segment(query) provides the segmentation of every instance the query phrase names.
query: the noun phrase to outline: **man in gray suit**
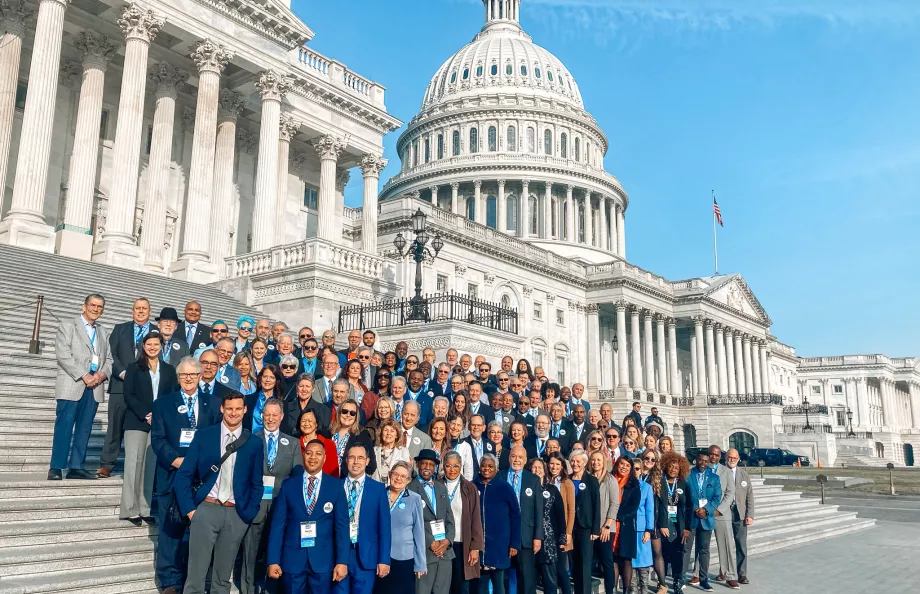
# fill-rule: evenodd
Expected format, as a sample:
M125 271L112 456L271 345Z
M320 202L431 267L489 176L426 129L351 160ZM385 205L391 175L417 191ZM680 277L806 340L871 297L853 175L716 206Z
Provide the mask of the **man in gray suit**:
M421 450L432 448L432 443L430 437L420 429L416 427L420 414L420 405L415 401L407 399L403 406L401 417L401 421L404 431L404 440L403 445L408 448L410 454L413 459L417 456Z
M738 583L743 584L748 584L747 571L747 527L753 524L754 506L753 489L749 475L745 469L738 467L740 456L738 450L731 449L726 452L726 460L728 468L733 476L735 487L735 495L731 510L733 533L737 559Z
M312 398L320 403L330 405L332 398L332 384L338 376L340 370L338 357L331 354L325 354L322 359L322 374L316 378L315 387Z
M101 295L91 294L85 298L81 316L60 324L56 333L55 350L58 368L55 389L57 403L51 459L48 480L62 480L64 467L68 468L66 479L91 479L96 478L83 468L88 443L98 405L104 396L104 385L112 373L112 358L109 347L107 332L97 321L104 311L105 300Z
M262 415L263 429L255 433L253 437L262 440L265 450L265 458L262 472L265 489L258 514L250 526L242 542L242 563L239 588L241 594L255 594L257 585L265 576L265 565L261 564L257 571L258 557L264 555L268 533L265 529L270 523L271 508L273 500L280 492L282 482L290 476L295 467L302 466L302 460L298 439L280 432L280 427L283 417L283 402L276 398L271 398L264 405ZM262 591L273 591L277 590L275 581L267 581Z
M735 545L732 528L732 517L731 508L735 500L735 483L733 474L727 467L719 463L721 459L722 451L718 445L711 445L708 450L712 472L716 473L719 478L723 492L723 496L715 513L715 533L719 555L720 575L724 579L727 586L732 589L739 589L740 587L736 579L736 568Z
M179 321L177 310L171 307L167 307L162 309L156 320L163 340L162 356L164 361L176 368L183 358L191 355L188 346L183 338L175 334Z
M366 346L359 346L357 350L357 358L362 365L363 373L362 381L367 389L373 391L374 389L374 380L378 369L377 366L371 365L371 359L373 355L373 349Z
M453 562L455 555L452 544L456 538L454 517L448 492L444 483L436 479L434 475L439 461L437 453L430 449L424 449L412 457L418 468L417 480L411 481L407 488L420 496L423 502L423 521L425 533L427 572L416 580L416 594L441 594L450 591Z

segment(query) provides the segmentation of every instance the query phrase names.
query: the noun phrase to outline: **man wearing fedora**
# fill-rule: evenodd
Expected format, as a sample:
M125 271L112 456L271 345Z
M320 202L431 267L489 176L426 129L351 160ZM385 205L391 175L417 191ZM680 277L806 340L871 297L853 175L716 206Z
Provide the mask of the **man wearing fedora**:
M155 320L158 324L159 329L163 340L162 355L164 361L176 368L180 361L185 357L190 355L188 344L178 336L174 335L180 321L176 309L171 307L167 307L162 309L159 315Z
M417 467L418 477L409 483L408 490L415 492L421 497L423 504L423 520L425 532L427 567L427 572L416 581L416 594L440 594L449 592L455 555L452 544L455 538L455 524L447 489L444 483L434 478L439 461L437 453L431 449L422 449L414 459Z

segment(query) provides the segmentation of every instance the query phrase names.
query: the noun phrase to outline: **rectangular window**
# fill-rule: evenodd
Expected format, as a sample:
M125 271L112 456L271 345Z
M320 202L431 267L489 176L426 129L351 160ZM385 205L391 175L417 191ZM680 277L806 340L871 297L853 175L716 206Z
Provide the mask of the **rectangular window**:
M16 89L15 106L16 109L24 109L25 105L27 90L27 84L24 82L19 82Z
M437 142L437 159L444 159L444 138L442 134L439 134Z
M103 140L107 138L107 131L109 115L109 110L103 109L101 115L100 123L99 138ZM149 153L149 143L148 145L148 155ZM152 129L151 132L152 135Z
M836 410L836 424L839 426L845 426L846 424L845 411L841 410Z
M815 394L820 394L821 392L821 387L818 385L814 385L810 388L812 388L812 393Z
M557 382L560 386L566 385L565 376L566 361L565 357L557 355L556 358Z
M543 320L542 311L542 304L538 302L535 302L534 305L533 315L534 319L539 320Z
M314 210L317 210L318 206L318 188L309 185L305 185L304 196L304 201L303 203L304 207Z
M468 287L468 297L472 299L478 299L478 285L469 282Z
M439 274L438 273L436 281L436 292L441 293L446 292L447 288L447 276Z
M833 388L833 393L836 394L843 394L844 390L842 385L834 385Z
M542 351L534 351L534 367L542 367L544 364L544 356Z
M565 313L563 309L557 308L556 311L556 321L558 325L563 326L565 325Z

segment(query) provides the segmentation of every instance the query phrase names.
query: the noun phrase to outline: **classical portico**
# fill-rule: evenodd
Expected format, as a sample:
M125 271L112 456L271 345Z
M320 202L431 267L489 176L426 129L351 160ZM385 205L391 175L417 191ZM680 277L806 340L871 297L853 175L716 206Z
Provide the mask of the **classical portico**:
M205 8L193 1L107 2L89 12L85 5L64 0L3 0L0 5L3 41L0 54L0 184L5 189L0 241L203 282L215 281L227 275L226 258L316 236L332 244L349 245L342 226L343 171L382 159L382 136L401 124L385 112L384 88L306 46L314 33L280 0L241 0L237 9ZM365 167L366 198L375 204L380 168ZM371 254L377 249L370 230L365 240Z

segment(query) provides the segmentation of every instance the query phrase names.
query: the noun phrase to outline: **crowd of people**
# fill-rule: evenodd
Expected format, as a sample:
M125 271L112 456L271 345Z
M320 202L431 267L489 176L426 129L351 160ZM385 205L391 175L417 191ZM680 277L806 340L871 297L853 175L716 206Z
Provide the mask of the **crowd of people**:
M596 573L605 592L668 593L667 574L677 594L689 583L710 592L709 551L713 532L719 549L719 580L734 590L747 583L747 528L754 522L753 488L737 452L714 446L691 461L676 451L656 407L644 419L640 401L617 423L611 403L589 403L582 383L562 387L524 359L503 358L495 370L486 358L449 350L441 363L429 348L416 355L401 341L393 351L380 352L374 331L351 331L342 349L333 330L288 332L286 325L244 316L236 320L236 337L222 319L205 326L198 302L187 303L182 320L174 308L164 307L153 321L148 299L135 301L132 320L115 325L110 333L98 321L104 310L103 296L87 296L80 315L60 325L56 334L57 410L49 480L110 478L124 443L124 474L120 516L132 525L157 524L156 577L163 594L229 593L234 576L242 594L282 591L289 594L402 594L413 583L417 594L534 594L538 586L547 594L589 594ZM108 424L100 466L94 475L83 467L93 419L108 384Z

